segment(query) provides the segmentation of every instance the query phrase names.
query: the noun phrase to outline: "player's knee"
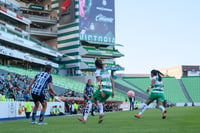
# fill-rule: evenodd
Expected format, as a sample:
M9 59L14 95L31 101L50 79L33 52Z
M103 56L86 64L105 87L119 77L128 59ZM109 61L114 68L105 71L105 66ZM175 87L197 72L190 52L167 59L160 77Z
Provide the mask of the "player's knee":
M160 100L157 104L159 107L159 105L163 105L163 104Z
M35 103L35 108L38 108L39 107L39 103Z
M45 101L43 104L42 102L42 107L45 108L47 107L47 103Z

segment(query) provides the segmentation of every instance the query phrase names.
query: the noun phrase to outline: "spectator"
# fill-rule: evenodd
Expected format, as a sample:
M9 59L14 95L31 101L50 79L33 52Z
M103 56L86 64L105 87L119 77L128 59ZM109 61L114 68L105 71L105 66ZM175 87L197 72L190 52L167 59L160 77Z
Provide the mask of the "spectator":
M65 102L65 112L70 112L70 104L67 102Z
M28 99L29 97L27 93L26 94L24 90L23 89L22 94L20 94L22 92L18 91L19 93L19 95L24 95L23 96L24 99Z
M72 103L74 102L70 103L70 114L74 114L74 103Z
M58 109L59 115L64 115L64 113L62 109L62 105L61 107L60 105Z
M109 112L112 112L113 111L113 107L111 103L109 106Z
M13 83L14 87L17 87L18 77L16 73Z
M83 104L79 105L79 109L78 109L80 113L83 113L83 105L81 105Z
M57 105L53 106L55 107L54 112L55 115L59 115L59 108L58 110Z
M31 104L28 98L26 100L25 106L25 110L26 118L29 119L30 117L30 116L32 109Z
M135 97L129 97L130 105L130 111L133 110L134 110L134 105Z
M5 78L3 73L0 78L1 83L4 83L5 82Z
M9 72L7 75L7 81L10 82L11 80L11 76Z
M71 97L75 97L75 92L73 90L71 93Z
M0 93L1 94L0 101L5 101L6 100L6 96L4 95L2 91Z
M9 96L9 100L10 99L13 101L17 100L16 99L13 93L12 92Z
M139 107L139 103L137 101L135 104L135 109L136 111Z
M50 116L55 116L56 115L55 112L55 106L51 106L53 107L50 109Z
M78 113L78 109L79 107L77 103L78 102L74 102L74 114L77 114Z

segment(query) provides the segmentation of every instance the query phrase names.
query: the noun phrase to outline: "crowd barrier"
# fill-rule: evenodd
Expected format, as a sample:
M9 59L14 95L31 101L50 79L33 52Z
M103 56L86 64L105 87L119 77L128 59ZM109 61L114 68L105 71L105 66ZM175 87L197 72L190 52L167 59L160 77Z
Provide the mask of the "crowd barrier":
M12 118L16 118L25 117L25 102L14 102L11 101L7 102L0 102L0 119ZM45 115L50 115L50 111L52 107L57 105L58 109L60 106L63 112L64 110L64 102L48 102L47 105L47 107ZM37 112L37 116L41 115L40 114L41 108L42 108L41 105L40 105ZM33 110L34 105L33 101L32 103L31 101L32 108Z
M191 106L200 106L200 103L176 103L176 107Z

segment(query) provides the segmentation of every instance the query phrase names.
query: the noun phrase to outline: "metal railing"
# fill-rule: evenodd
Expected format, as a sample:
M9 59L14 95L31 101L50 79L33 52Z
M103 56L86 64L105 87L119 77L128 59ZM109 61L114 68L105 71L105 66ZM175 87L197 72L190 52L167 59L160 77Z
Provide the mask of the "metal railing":
M57 31L55 30L48 29L34 28L30 28L29 31L31 32L35 32L42 33L40 32L44 33L53 34L57 34Z
M45 22L49 21L47 22L52 22L57 23L57 18L55 17L45 16L33 15L27 14L23 14L24 16L32 20L45 21Z

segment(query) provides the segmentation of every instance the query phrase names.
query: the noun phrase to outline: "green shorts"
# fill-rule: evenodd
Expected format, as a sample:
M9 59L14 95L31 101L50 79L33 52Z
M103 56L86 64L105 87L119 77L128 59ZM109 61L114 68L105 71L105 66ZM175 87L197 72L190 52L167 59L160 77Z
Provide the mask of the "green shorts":
M112 92L107 91L103 91L103 92L105 95L105 97L103 97L102 98L101 93L99 89L96 91L95 92L92 97L97 101L104 103L102 102L104 102L111 96ZM93 99L92 102L94 102Z
M158 100L156 101L164 102L165 98L163 93L151 93L149 99L151 101Z

